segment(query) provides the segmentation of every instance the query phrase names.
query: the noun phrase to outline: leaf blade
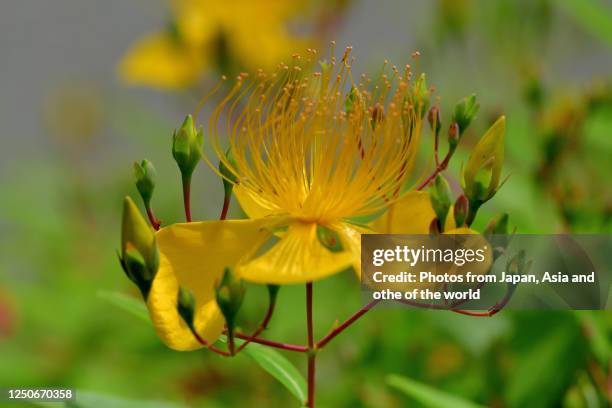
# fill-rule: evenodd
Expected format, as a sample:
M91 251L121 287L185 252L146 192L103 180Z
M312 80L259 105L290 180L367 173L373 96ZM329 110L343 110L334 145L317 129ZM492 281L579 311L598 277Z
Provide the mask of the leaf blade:
M399 375L391 374L386 377L386 383L390 386L400 391L416 400L420 403L429 408L445 408L449 407L458 408L485 408L482 406L471 402L451 394L441 391L429 386Z

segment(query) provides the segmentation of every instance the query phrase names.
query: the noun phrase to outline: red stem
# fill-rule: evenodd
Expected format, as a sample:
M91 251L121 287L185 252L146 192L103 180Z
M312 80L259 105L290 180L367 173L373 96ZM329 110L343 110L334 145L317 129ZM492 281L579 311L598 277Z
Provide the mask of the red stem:
M448 165L449 162L452 155L450 151L448 152L444 160L438 165L434 171L421 185L416 188L417 191L419 191L426 187L441 171L445 170Z
M312 282L308 282L306 285L306 303L307 321L308 343L308 393L307 406L310 408L314 408L315 394L315 390L316 348L314 341L313 318L312 304L313 302L313 291Z
M160 222L155 216L151 207L150 206L146 206L146 210L148 218L152 226L156 231L159 230L161 224Z
M190 198L191 176L182 176L183 198L184 206L186 221L191 223L192 219L191 215Z
M363 307L346 320L340 325L331 331L316 344L317 348L322 348L330 341L343 331L349 326L357 320L380 302L380 300L374 300Z
M203 339L201 337L194 329L191 329L191 331L194 336L199 343L206 347L210 350L222 356L226 357L230 357L231 355L230 353L219 349L209 343Z
M251 342L289 351L302 352L307 352L308 348L304 346L277 342L269 340L251 336L236 332L235 337L246 340L250 340Z
M239 352L251 342L257 338L262 331L266 329L269 322L273 314L275 307L275 301L271 301L269 305L268 309L264 318L258 327L249 337L245 339L246 341L241 345L239 347L235 352Z
M225 220L227 216L231 200L231 193L229 194L225 194L224 197L223 205L221 214L220 216L220 220Z

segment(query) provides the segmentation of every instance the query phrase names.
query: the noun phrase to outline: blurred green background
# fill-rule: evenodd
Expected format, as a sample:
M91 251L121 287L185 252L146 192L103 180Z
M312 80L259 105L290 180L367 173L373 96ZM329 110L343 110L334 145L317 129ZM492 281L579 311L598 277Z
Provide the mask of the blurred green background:
M174 40L180 25L174 11L166 1L23 0L0 5L1 90L0 121L3 126L0 154L0 387L69 387L128 400L153 400L205 407L298 407L291 394L245 355L226 360L206 351L180 353L164 348L149 324L112 305L102 294L114 291L137 296L117 263L121 199L126 193L136 198L131 163L146 157L155 163L159 176L154 206L165 224L182 219L179 174L170 156L170 134L222 72L233 73L247 68L259 49L270 55L304 39L323 48L334 38L340 48L350 44L358 58L354 71L376 73L383 58L399 65L410 61L411 52L420 50L419 68L436 88L444 117L460 97L476 92L482 108L448 174L452 181L477 138L501 112L508 120L505 173L512 175L496 197L482 208L476 226L482 228L495 213L508 212L519 233L612 232L612 2L600 0L386 0L289 2L290 13L269 0L238 18L227 2L201 1L204 15L219 15L212 40L204 44L195 40L196 56L156 48L142 61L143 70L161 64L169 70L197 67L179 87L140 82L122 72L121 64L134 43L148 33L158 32ZM442 312L384 309L371 312L322 351L318 360L318 402L324 407L451 407L459 402L439 402L450 395L484 407L610 407L612 315L608 312L503 312L492 318L473 318ZM321 335L360 306L359 287L352 274L342 274L315 284L316 332ZM303 287L283 287L267 337L305 343ZM203 165L194 176L193 218L217 218L222 204L222 183ZM253 328L264 312L264 289L251 286L241 316L243 327ZM407 394L390 385L389 373L414 380ZM268 32L259 36L241 28L261 17ZM288 355L298 368L305 370L303 355ZM94 401L94 406L119 406L118 399ZM282 43L276 48L259 48L271 38Z

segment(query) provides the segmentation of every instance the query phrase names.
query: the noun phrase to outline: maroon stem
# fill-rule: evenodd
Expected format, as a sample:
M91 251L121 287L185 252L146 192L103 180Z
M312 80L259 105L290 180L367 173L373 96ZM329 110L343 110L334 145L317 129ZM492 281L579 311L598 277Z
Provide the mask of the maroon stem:
M308 347L286 343L282 343L260 338L258 337L254 337L250 335L246 335L239 332L235 332L235 337L240 339L249 340L254 343L260 344L280 349L289 351L302 352L308 352Z
M247 338L245 338L246 341L240 345L236 352L239 352L251 342L257 338L262 331L266 329L269 322L273 314L275 307L275 301L270 301L268 309L266 314L256 330Z
M310 408L314 408L315 395L315 391L316 347L314 341L313 318L312 304L313 302L313 289L312 282L308 282L306 285L306 302L307 322L308 344L308 393L307 406Z
M231 191L229 194L225 194L224 197L223 205L222 210L220 217L220 220L225 220L227 216L231 200Z
M191 331L194 336L199 343L206 347L210 350L222 356L226 357L230 357L231 355L230 353L219 349L214 346L203 339L201 337L194 329L191 329Z
M426 187L439 173L446 169L452 155L451 151L448 152L444 160L439 164L431 175L420 185L415 189L419 191Z
M151 207L147 205L146 208L147 215L150 222L152 226L156 231L159 230L161 224L154 214L154 213Z
M182 179L183 197L184 206L186 221L191 223L192 219L191 215L190 198L191 176L192 175L183 175Z
M380 300L374 300L364 306L336 328L332 330L317 343L317 348L322 348L330 341L338 335L348 327L380 302Z

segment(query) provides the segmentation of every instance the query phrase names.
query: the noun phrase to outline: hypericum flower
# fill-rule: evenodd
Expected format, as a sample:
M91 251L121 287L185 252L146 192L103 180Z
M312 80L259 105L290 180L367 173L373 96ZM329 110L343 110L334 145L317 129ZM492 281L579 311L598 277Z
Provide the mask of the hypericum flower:
M272 69L277 62L290 55L293 50L304 47L305 42L291 33L287 26L288 21L305 4L301 0L268 0L260 1L236 0L228 1L206 0L170 0L172 22L171 27L164 31L146 36L133 46L121 62L119 69L121 77L128 83L166 89L184 88L197 82L208 69L216 64L226 69L229 62L247 69L263 68Z

